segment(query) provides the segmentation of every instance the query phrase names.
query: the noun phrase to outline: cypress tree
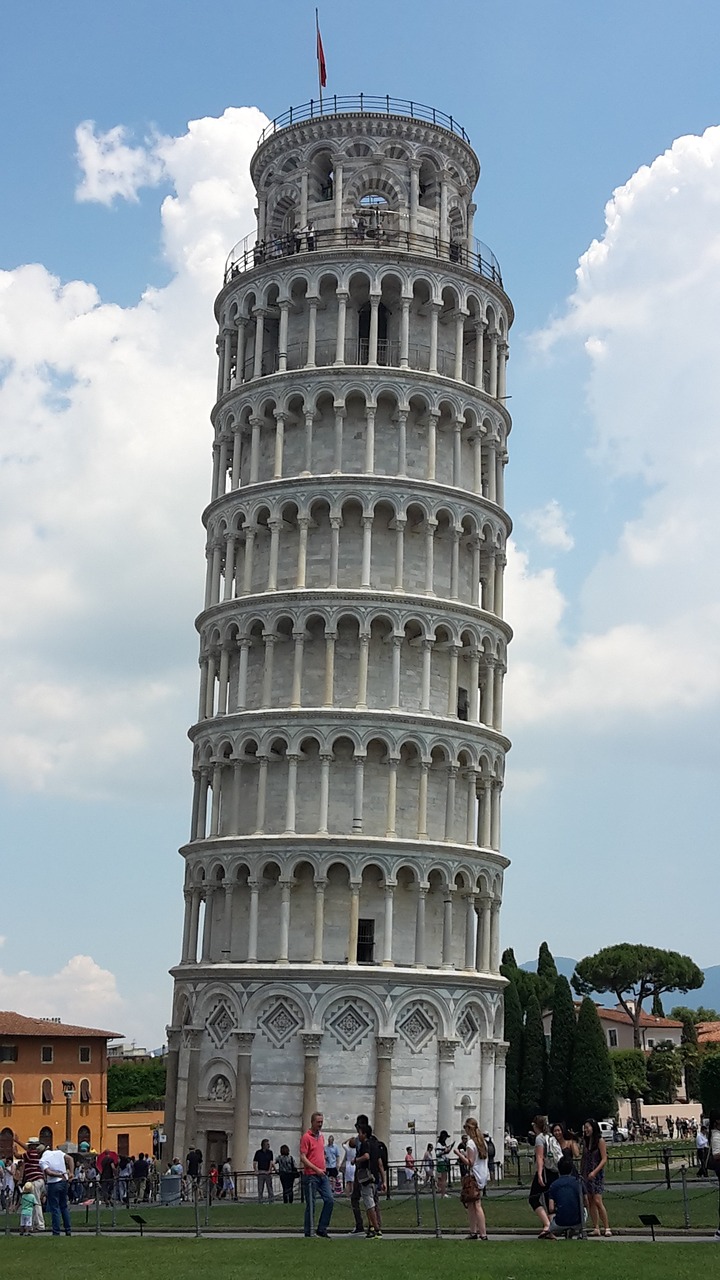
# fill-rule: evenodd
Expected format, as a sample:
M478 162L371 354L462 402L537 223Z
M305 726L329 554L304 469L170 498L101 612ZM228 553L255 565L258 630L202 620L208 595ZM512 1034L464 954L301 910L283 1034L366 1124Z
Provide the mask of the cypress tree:
M654 996L651 1011L652 1016L662 1018L666 1017L665 1016L661 997L657 992Z
M572 1125L579 1126L589 1117L600 1119L616 1116L617 1104L612 1066L608 1048L595 1004L588 996L582 1002L577 1023L575 1046L571 1071L569 1120Z
M554 958L546 942L542 942L539 949L537 968L538 990L538 998L543 1011L551 1007L555 984L558 977L558 973Z
M520 1083L522 1060L523 1023L521 1006L518 991L514 982L510 981L505 989L504 996L504 1039L509 1045L506 1062L506 1117L514 1131L522 1124L520 1109Z
M555 983L552 998L551 1040L548 1069L547 1107L551 1120L560 1119L568 1121L571 1072L576 1035L576 1020L573 1000L569 982L560 974Z
M532 992L529 997L526 1010L523 1040L523 1054L520 1089L520 1105L524 1123L529 1123L534 1116L544 1111L545 1080L546 1074L546 1046L540 1007L536 994Z

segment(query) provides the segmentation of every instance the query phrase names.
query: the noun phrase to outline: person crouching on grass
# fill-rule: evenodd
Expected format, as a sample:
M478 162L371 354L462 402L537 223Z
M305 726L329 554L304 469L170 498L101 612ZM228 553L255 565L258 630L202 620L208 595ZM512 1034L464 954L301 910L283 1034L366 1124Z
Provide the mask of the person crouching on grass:
M487 1240L486 1223L482 1202L482 1195L489 1178L488 1147L475 1119L471 1118L465 1122L464 1129L466 1140L464 1146L457 1147L457 1152L464 1174L462 1182L461 1199L467 1211L470 1233L467 1238L471 1240Z

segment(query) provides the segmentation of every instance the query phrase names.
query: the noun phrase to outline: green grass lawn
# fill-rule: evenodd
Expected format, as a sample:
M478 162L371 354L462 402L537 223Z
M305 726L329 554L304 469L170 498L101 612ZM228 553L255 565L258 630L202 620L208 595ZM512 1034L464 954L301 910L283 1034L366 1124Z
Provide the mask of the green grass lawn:
M200 1222L202 1230L257 1229L301 1231L304 1208L297 1200L292 1206L212 1201L208 1215L205 1204L200 1204ZM652 1187L621 1192L608 1189L605 1199L612 1227L639 1230L639 1213L655 1213L665 1228L676 1230L684 1228L683 1200L680 1188L667 1189ZM527 1204L527 1190L519 1196L511 1194L508 1183L499 1188L490 1190L485 1205L489 1230L520 1228L531 1232L538 1222ZM718 1226L718 1192L716 1179L705 1184L689 1181L688 1187L691 1228L714 1229ZM193 1230L195 1223L195 1212L192 1204L173 1207L143 1205L132 1208L146 1217L150 1230ZM382 1200L383 1220L388 1230L413 1230L417 1227L415 1197L395 1196L390 1201ZM442 1229L450 1232L465 1229L466 1215L457 1196L437 1202ZM353 1224L348 1198L337 1197L333 1218L333 1229L340 1233L349 1231ZM74 1229L95 1231L95 1210L73 1210ZM432 1200L428 1194L420 1197L421 1226L426 1231L434 1228ZM134 1229L126 1209L118 1206L114 1214L118 1229ZM102 1231L112 1231L112 1212L102 1209L100 1217ZM12 1227L17 1226L17 1217L11 1217Z
M72 1239L0 1238L0 1264L5 1275L52 1276L52 1280L100 1280L125 1274L150 1275L155 1280L194 1280L204 1270L230 1278L263 1275L267 1270L293 1276L293 1280L317 1280L318 1275L338 1270L345 1280L367 1280L368 1270L381 1271L392 1280L444 1280L459 1269L477 1280L560 1280L623 1280L641 1276L643 1280L697 1280L698 1274L711 1273L717 1262L713 1244L660 1244L596 1242L477 1243L453 1240L364 1241L331 1242L298 1240L236 1241L120 1238Z

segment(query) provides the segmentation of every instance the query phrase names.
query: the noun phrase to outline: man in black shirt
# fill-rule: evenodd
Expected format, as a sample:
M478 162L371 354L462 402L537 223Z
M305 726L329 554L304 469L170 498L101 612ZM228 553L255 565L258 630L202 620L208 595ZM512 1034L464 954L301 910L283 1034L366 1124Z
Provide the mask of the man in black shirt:
M272 1176L275 1171L274 1155L270 1147L269 1139L262 1139L261 1148L257 1150L253 1159L253 1167L258 1176L258 1202L263 1203L263 1190L267 1188L268 1198L268 1203L274 1203L273 1177Z
M368 1221L367 1238L379 1238L382 1234L377 1212L377 1193L385 1190L385 1170L378 1141L373 1135L371 1127L364 1116L358 1118L357 1132L359 1141L356 1150L355 1165L356 1169L355 1178L360 1190L360 1197L367 1213Z
M196 1148L191 1148L187 1155L185 1167L191 1189L196 1186L201 1175L202 1159L202 1154L200 1150Z

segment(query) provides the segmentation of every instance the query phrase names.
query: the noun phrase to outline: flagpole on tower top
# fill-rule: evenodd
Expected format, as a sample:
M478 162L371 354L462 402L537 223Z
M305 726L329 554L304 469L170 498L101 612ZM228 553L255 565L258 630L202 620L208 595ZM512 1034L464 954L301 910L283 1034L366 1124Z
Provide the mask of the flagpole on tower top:
M316 52L318 68L318 78L320 107L321 113L323 100L322 91L327 82L327 75L325 57L319 25L318 10L316 6L315 12L316 18Z

